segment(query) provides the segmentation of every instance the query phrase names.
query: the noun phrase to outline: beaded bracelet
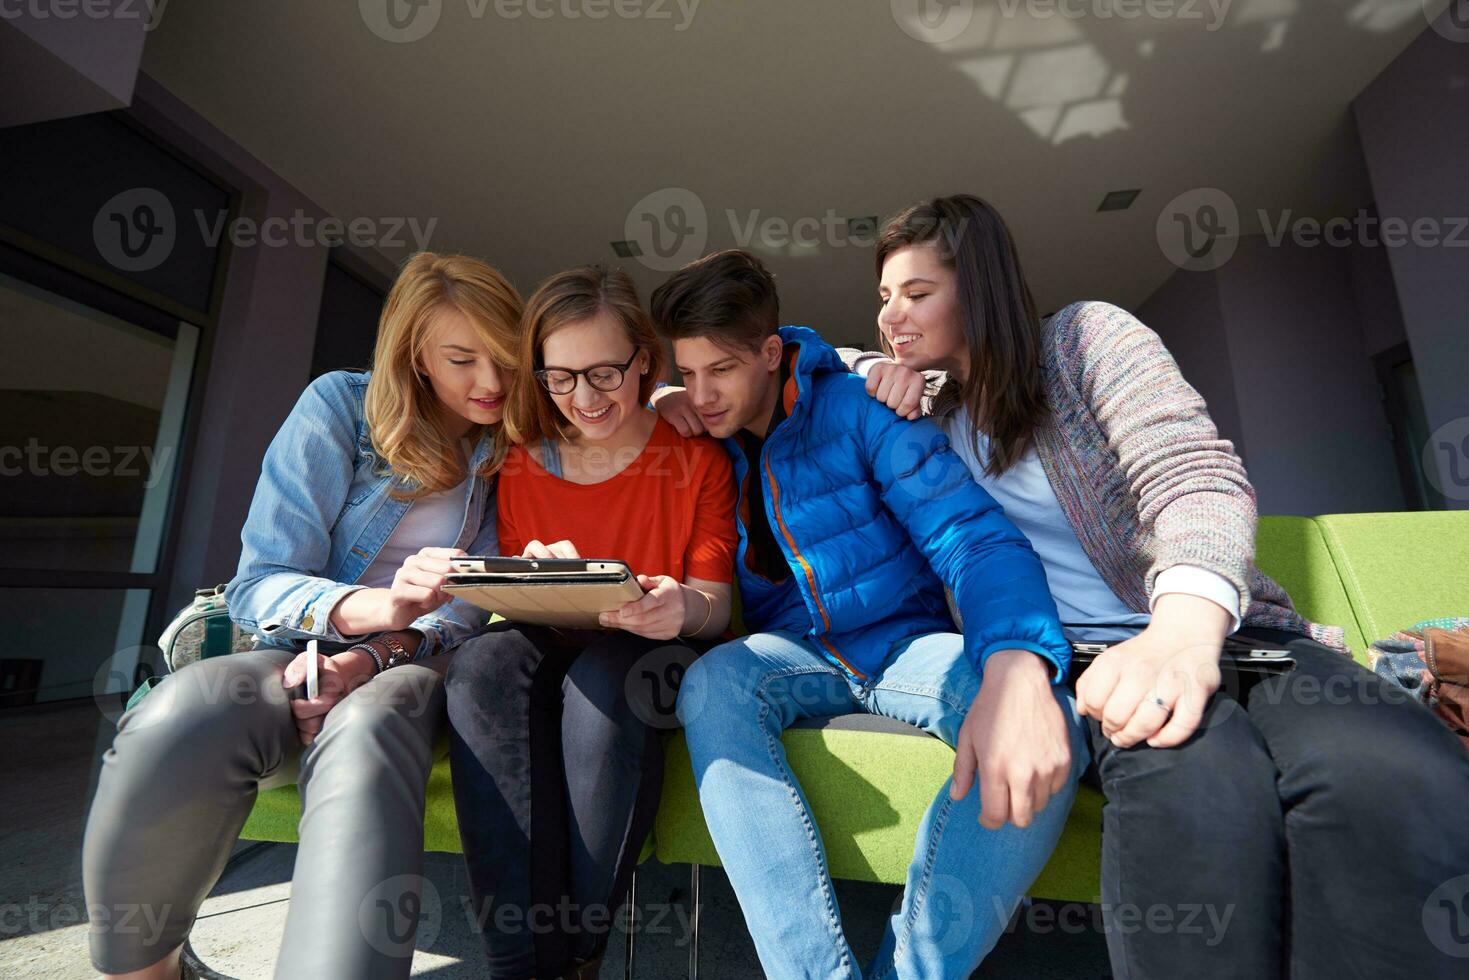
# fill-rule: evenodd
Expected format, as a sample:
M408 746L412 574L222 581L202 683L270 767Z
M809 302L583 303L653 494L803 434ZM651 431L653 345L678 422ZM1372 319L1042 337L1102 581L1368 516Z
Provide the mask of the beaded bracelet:
M355 650L362 650L368 652L376 666L376 673L381 673L385 668L382 658L376 647L369 643L360 643L348 648L348 652Z

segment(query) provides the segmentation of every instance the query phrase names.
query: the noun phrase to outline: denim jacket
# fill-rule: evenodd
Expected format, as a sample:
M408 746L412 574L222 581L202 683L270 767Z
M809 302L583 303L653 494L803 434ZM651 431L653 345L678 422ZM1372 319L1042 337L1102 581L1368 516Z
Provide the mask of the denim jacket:
M366 586L355 584L372 562L412 503L389 495L394 475L376 457L367 428L363 404L370 374L338 371L320 376L307 387L266 451L261 474L241 536L242 548L238 571L225 592L231 618L243 629L256 634L265 646L299 651L309 639L338 644L351 643L330 622L330 612L343 597ZM458 598L410 625L424 634L416 660L452 648L486 625L488 613ZM493 481L469 480L463 523L454 546L478 555L497 553ZM486 433L475 448L469 471L476 472L493 450L493 435Z

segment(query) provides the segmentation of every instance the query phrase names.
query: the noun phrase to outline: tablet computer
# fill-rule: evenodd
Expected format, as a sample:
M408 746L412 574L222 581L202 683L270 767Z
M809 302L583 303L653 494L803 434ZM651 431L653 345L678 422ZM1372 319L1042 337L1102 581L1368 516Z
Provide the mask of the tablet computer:
M1270 675L1287 672L1295 667L1294 659L1288 650L1227 635L1224 641L1220 659L1220 670L1247 674ZM1118 645L1123 640L1107 640L1091 642L1072 642L1073 660L1073 673L1079 672L1078 668L1083 668L1112 646Z
M611 559L538 559L489 556L464 556L451 559L452 572L447 576L444 591L514 622L572 628L600 628L599 614L615 610L645 594L631 569L622 561Z

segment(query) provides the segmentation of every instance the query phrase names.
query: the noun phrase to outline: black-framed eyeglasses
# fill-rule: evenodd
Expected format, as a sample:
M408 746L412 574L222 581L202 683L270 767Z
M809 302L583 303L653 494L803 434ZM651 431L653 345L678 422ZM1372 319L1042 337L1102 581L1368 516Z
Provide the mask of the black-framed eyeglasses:
M574 370L556 368L535 370L534 374L549 392L556 395L569 394L575 390L578 376L584 376L592 388L604 392L617 391L624 382L627 371L640 353L635 351L627 361L619 365L613 364L595 365L586 369Z

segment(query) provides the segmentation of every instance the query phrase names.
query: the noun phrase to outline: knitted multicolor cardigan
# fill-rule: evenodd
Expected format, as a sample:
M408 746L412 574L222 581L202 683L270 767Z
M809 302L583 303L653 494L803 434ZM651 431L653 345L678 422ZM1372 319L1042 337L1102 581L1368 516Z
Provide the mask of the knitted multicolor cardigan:
M1042 366L1049 418L1035 433L1036 452L1066 517L1099 575L1130 610L1146 614L1156 575L1175 564L1190 564L1216 572L1237 586L1243 624L1302 633L1330 647L1345 648L1343 628L1310 623L1296 612L1286 591L1254 566L1257 498L1231 442L1220 438L1202 397L1187 383L1160 338L1127 311L1100 301L1070 305L1043 321ZM929 372L923 411L942 419L959 407L959 384L939 372ZM844 348L840 352L849 367L876 355Z

